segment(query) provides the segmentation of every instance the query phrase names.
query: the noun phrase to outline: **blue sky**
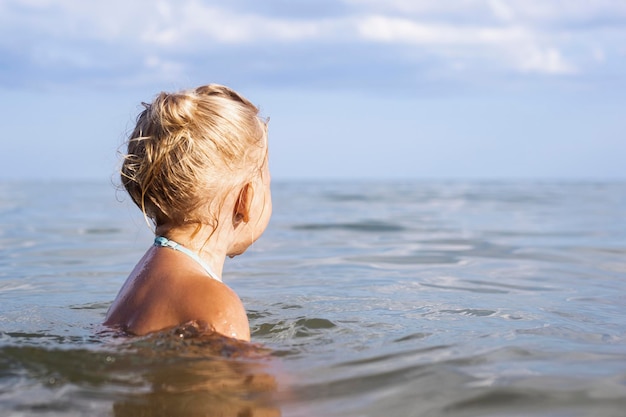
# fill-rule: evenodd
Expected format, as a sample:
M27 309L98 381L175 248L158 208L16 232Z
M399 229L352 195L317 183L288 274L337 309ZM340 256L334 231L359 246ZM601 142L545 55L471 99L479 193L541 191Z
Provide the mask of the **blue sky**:
M0 0L0 78L1 130L0 179L111 179L115 174L118 151L142 101L149 101L160 90L170 91L213 82L230 85L259 105L270 121L272 171L275 179L328 178L512 179L626 179L626 3L622 0L310 0L228 1L172 0L87 2L79 0Z

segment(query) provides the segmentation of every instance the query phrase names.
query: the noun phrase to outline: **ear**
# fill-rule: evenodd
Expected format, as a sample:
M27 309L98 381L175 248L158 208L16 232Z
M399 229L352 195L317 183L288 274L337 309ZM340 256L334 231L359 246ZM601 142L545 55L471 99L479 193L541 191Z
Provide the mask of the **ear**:
M241 222L247 223L249 219L252 203L254 191L251 183L246 183L241 189L238 197L234 207L233 218L233 223L236 227Z

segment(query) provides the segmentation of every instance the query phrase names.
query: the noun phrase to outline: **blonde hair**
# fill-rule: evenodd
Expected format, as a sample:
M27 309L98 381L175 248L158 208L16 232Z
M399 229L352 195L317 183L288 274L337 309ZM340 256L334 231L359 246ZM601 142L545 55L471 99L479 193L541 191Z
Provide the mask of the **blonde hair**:
M146 216L157 226L167 223L175 225L190 223L204 224L217 222L216 216L211 214L215 204L221 205L225 194L259 174L265 155L259 152L266 149L266 124L258 118L259 109L246 99L234 91L224 86L212 84L174 93L159 93L151 104L142 103L145 108L137 118L136 126L128 141L128 152L123 158L121 170L122 183L133 200Z

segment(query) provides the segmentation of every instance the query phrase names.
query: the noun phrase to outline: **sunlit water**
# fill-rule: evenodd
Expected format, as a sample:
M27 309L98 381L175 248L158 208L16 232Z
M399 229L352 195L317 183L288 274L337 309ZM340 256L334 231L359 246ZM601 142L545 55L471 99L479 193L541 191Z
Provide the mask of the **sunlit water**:
M250 318L254 346L214 337L196 337L179 329L130 340L105 331L98 325L130 270L151 243L151 233L138 212L114 187L106 184L26 183L0 184L0 416L253 416L609 416L626 416L626 183L458 182L294 183L274 184L274 215L267 233L245 255L228 261L224 279L242 297Z

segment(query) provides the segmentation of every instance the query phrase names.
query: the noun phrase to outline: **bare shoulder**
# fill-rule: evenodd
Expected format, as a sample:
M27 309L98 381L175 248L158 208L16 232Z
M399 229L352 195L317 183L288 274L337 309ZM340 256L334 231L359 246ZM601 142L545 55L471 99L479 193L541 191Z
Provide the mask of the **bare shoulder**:
M226 336L248 341L250 340L249 324L245 310L240 298L231 288L221 282L202 276L191 281L186 287L187 294L181 297L182 304L178 307L182 322L196 320L205 321L217 332Z

